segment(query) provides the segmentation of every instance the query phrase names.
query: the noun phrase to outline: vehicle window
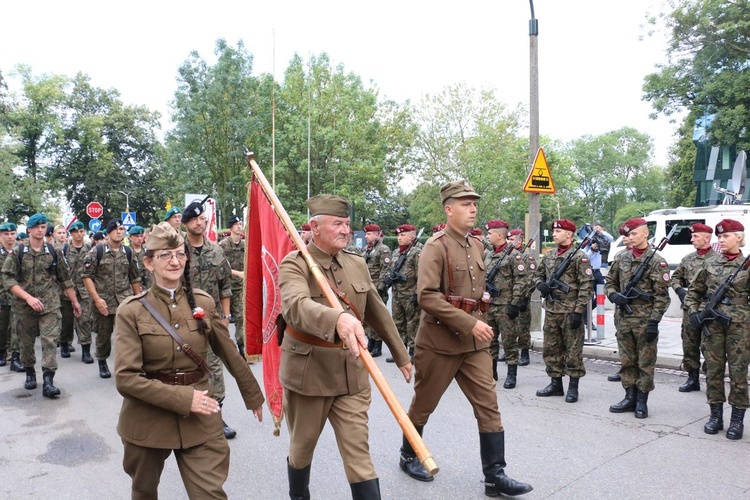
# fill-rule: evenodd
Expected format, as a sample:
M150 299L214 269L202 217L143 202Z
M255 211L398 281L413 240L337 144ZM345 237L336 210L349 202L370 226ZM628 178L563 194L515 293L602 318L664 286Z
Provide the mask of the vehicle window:
M705 223L705 219L674 219L666 221L666 235L670 232L675 225L677 225L677 230L668 243L671 245L691 245L691 233L688 227L695 223Z

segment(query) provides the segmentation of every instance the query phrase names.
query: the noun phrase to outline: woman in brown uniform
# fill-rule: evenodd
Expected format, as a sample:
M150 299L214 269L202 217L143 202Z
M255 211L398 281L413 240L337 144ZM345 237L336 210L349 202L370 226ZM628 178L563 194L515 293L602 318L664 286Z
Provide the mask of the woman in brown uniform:
M205 358L209 345L236 379L246 406L261 422L263 397L259 386L248 366L242 359L217 313L213 298L201 290L193 290L189 277L188 254L185 250L183 237L168 223L163 222L151 229L146 242L145 266L153 273L154 283L147 291L129 298L118 308L115 327L116 335L115 377L117 388L124 398L117 429L124 443L123 469L132 477L132 498L157 498L157 489L166 458L174 452L189 498L226 498L223 486L228 474L229 448L222 429L222 422L218 402L211 396ZM157 316L181 339L179 345ZM189 344L194 352L190 354L182 347L182 343ZM157 315L149 311L149 305Z

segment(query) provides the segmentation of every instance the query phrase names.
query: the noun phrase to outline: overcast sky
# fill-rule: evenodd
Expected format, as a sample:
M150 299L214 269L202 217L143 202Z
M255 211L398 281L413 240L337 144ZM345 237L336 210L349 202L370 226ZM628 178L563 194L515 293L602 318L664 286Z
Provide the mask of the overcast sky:
M254 58L254 74L274 72L278 82L295 51L304 57L326 51L334 62L376 84L382 96L396 100L417 102L426 93L438 93L443 87L461 82L477 88L495 87L501 99L510 106L529 103L529 2L522 0L439 2L381 0L377 2L276 0L263 2L132 0L123 4L78 0L28 2L9 0L0 9L4 21L0 34L0 70L7 76L17 63L29 64L35 74L56 73L71 76L80 71L89 75L96 86L118 88L125 103L145 105L169 117L169 102L175 92L177 69L194 49L211 62L216 39L223 37L233 45L241 38ZM540 133L554 139L567 140L586 134L599 134L630 125L654 138L656 163L665 165L676 126L663 119L649 120L650 104L641 100L642 78L666 60L664 37L649 37L646 17L660 12L662 0L535 0L534 4L539 30Z

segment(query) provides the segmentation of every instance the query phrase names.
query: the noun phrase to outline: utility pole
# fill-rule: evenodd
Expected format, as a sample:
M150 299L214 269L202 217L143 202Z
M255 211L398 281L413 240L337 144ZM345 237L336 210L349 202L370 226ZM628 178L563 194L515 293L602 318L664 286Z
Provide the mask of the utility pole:
M529 172L533 167L534 161L539 148L539 108L538 53L538 21L535 17L533 0L529 0L531 13L529 24L530 58L530 141L529 162ZM528 225L526 235L533 235L540 226L541 219L540 214L540 193L529 193L529 210ZM531 330L537 330L541 328L541 303L538 293L534 292L536 299L531 302ZM531 250L534 257L538 263L542 238L537 238L536 244Z

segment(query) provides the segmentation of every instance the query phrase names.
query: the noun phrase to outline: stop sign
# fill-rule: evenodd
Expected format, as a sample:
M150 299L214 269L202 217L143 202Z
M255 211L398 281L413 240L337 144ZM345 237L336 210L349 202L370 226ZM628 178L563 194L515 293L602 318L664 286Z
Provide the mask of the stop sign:
M99 202L93 201L87 205L86 210L87 215L92 218L100 218L103 214L103 206Z

